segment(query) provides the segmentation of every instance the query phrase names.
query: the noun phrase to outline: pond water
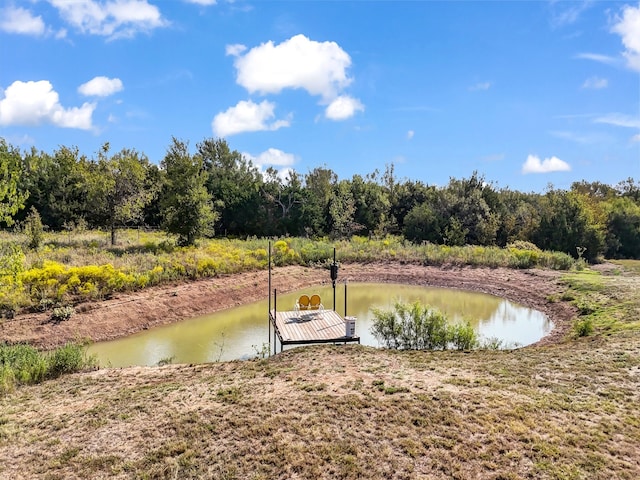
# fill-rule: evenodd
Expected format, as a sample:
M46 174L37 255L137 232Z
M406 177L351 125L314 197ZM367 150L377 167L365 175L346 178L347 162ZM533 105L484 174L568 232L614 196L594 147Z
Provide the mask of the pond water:
M170 360L174 363L200 363L252 358L257 356L268 343L268 301L266 300L155 328L113 341L96 343L89 347L89 353L96 355L102 367L120 367L136 365L155 365L162 361ZM443 311L451 321L469 321L482 338L500 340L505 347L525 346L534 343L551 331L553 324L543 313L494 296L475 292L429 287L389 284L354 283L347 286L347 315L357 317L356 332L364 345L380 346L370 331L373 319L372 308L391 309L396 301L409 302L419 301ZM277 296L277 310L292 310L296 300L302 293L321 295L325 308L333 309L333 289L328 285ZM344 315L344 284L336 287L336 311Z

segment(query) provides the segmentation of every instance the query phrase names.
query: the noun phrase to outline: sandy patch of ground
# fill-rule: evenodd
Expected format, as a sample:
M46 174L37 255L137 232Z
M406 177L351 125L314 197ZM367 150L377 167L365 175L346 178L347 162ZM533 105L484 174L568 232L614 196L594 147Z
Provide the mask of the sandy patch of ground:
M90 302L77 305L75 314L67 321L56 324L49 322L49 313L21 315L0 323L0 340L12 343L28 342L43 348L52 348L73 340L86 339L105 341L132 334L142 330L233 307L265 298L268 291L268 271L257 271L150 288L137 292L114 295L111 299L99 302ZM402 264L342 264L339 275L339 282L387 282L463 289L493 294L541 311L548 315L555 325L553 332L538 343L548 344L556 342L564 336L576 311L566 302L549 301L562 289L557 282L563 272L547 270L524 270L460 267L445 268ZM273 269L272 287L283 293L330 282L328 271L324 269L294 266Z

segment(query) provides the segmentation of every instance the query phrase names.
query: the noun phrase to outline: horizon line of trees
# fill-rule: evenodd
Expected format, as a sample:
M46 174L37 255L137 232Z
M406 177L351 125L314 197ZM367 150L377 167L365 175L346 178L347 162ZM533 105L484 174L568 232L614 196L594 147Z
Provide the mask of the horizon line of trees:
M451 179L446 186L438 187L410 179L398 180L392 164L381 174L377 171L362 176L357 174L350 179L340 179L328 166L316 167L304 175L292 170L284 180L273 167L263 173L223 139L204 139L191 154L187 142L173 138L160 165L152 164L144 154L130 148L113 153L106 142L94 158L87 158L78 149L62 146L51 154L33 149L23 152L0 138L0 226L27 225L36 214L47 228L55 231L68 230L80 225L110 230L112 244L117 243L117 228L138 226L157 227L177 236L179 245L192 245L200 237L225 236L295 236L344 238L354 235L403 235L410 241L452 245L504 246L515 241L531 242L542 249L560 251L592 261L604 256L608 258L640 258L640 184L629 177L613 186L597 182L574 182L569 190L556 189L550 186L544 194L522 192L498 187L476 171L467 179Z

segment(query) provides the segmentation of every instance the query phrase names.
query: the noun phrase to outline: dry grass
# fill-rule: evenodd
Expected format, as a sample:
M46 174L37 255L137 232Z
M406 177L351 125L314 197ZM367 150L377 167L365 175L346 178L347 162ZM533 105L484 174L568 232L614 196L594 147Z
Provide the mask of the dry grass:
M100 371L74 375L24 388L0 400L0 478L179 478L264 479L282 478L575 479L640 479L640 333L638 328L608 328L608 318L616 325L636 322L640 293L637 276L619 275L603 276L595 283L585 275L566 280L574 301L583 301L597 289L592 301L597 308L596 335L579 339L571 338L555 345L510 351L444 352L392 352L356 346L335 347L325 346L295 349L267 360Z

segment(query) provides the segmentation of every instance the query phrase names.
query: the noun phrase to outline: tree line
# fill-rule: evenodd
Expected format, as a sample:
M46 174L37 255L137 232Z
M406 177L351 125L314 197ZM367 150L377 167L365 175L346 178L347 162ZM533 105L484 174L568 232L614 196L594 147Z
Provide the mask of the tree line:
M529 242L542 249L560 251L592 261L603 256L610 258L640 258L640 183L629 178L615 185L583 181L573 183L568 191L549 187L545 193L526 193L498 187L476 172L464 179L451 178L448 184L440 187L409 179L398 179L391 164L384 170L341 180L328 166L317 167L304 174L291 171L284 180L273 167L262 172L223 139L204 139L191 153L187 142L173 138L160 165L150 162L143 153L129 148L113 153L106 142L92 159L81 154L77 148L60 147L51 154L33 149L23 152L0 138L0 224L5 228L29 225L35 218L51 230L70 230L81 225L110 230L112 243L116 244L118 228L136 226L157 227L176 235L179 245L191 245L200 237L223 236L293 236L345 238L354 235L382 236L388 234L403 235L410 241L452 245L504 246L517 241Z

